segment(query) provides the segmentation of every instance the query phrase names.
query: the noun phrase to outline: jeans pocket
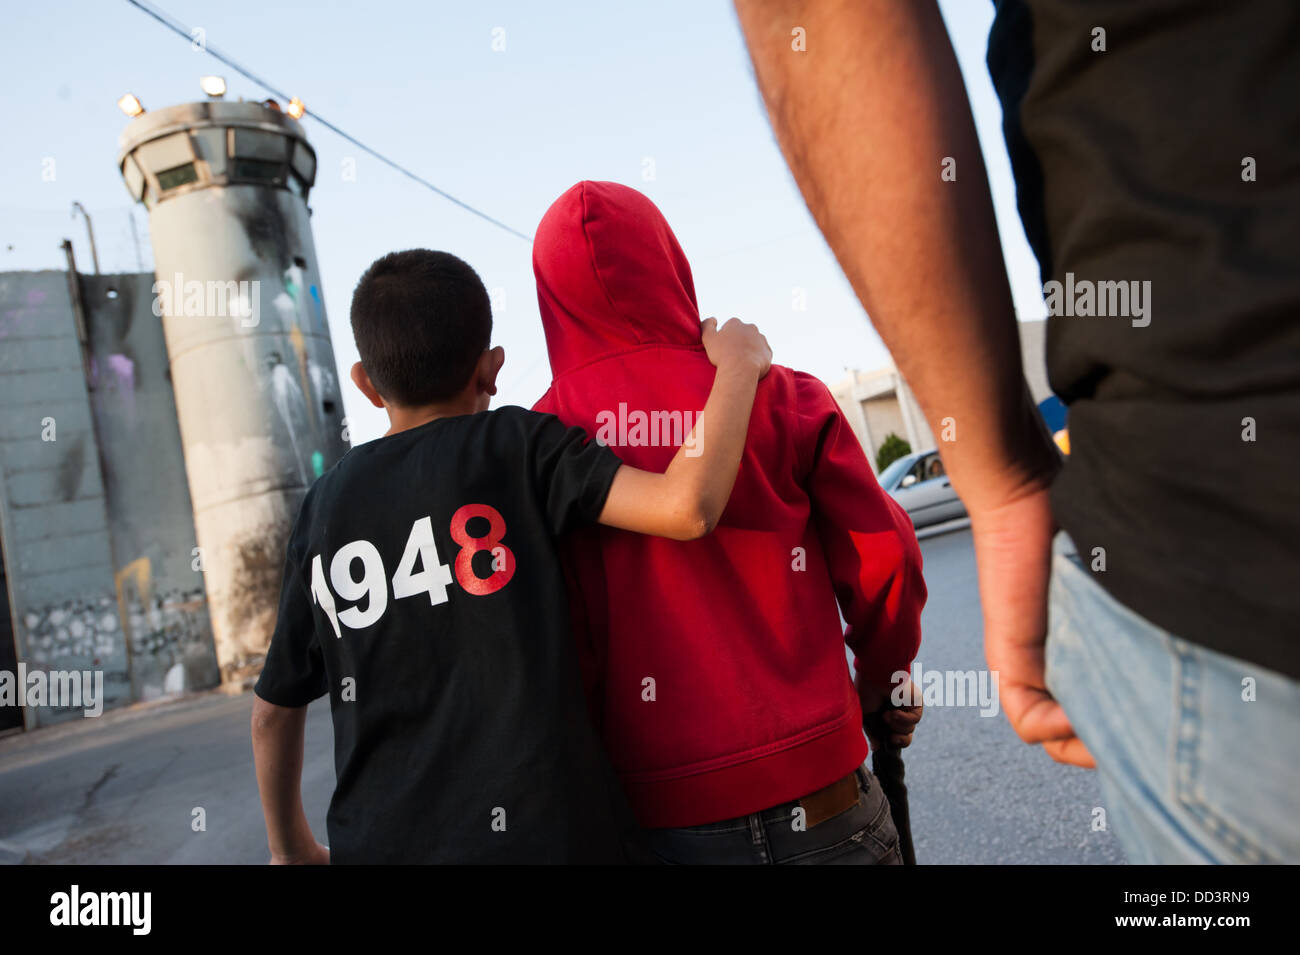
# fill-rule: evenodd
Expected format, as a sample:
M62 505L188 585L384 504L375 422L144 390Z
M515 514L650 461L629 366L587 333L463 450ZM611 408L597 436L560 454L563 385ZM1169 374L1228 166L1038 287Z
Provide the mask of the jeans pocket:
M875 775L863 768L859 773L862 786L860 801L868 813L869 823L864 829L865 835L881 853L887 853L892 849L897 850L900 840L887 796Z
M1222 660L1175 637L1170 641L1177 660L1174 694L1172 788L1178 807L1194 821L1216 861L1255 864L1279 864L1286 855L1286 832L1296 832L1289 798L1274 791L1270 801L1269 790L1287 776L1294 777L1295 744L1277 746L1288 734L1278 733L1273 714L1253 703L1241 702L1240 674L1223 672Z
M837 843L784 860L784 864L806 865L845 864L866 865L901 864L901 854L897 834L890 843L882 840L880 832L871 826L866 826Z
M901 863L898 834L883 790L875 776L863 768L858 771L859 792L857 805L809 830L809 835L822 837L824 844L781 860L785 864L815 865L826 864L891 864L891 859Z

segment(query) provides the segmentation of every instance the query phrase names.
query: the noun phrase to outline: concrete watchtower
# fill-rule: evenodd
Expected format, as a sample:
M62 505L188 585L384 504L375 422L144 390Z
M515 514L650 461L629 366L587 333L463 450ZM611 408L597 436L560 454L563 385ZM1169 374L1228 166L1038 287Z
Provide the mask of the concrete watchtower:
M260 663L274 626L287 537L306 488L346 451L339 382L323 303L306 199L315 179L316 157L299 123L270 104L213 100L139 113L120 136L119 166L130 194L148 208L155 263L154 312L162 320L217 655L224 680L238 679Z

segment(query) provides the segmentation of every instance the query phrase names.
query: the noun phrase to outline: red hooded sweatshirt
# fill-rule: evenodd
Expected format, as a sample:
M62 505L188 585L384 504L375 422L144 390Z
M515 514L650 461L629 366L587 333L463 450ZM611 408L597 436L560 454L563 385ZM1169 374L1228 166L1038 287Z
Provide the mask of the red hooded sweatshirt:
M920 642L919 616L926 597L919 549L909 518L878 485L859 442L824 383L811 376L775 364L757 391L738 479L717 529L705 539L679 542L596 526L563 542L575 622L594 717L641 825L649 827L693 826L737 817L805 796L845 776L862 763L868 751L844 650L846 640L860 672L880 682L909 667ZM689 265L665 218L647 197L619 184L582 181L550 207L536 233L533 262L554 382L534 407L587 430L635 467L664 471L705 403L715 374L701 343L700 319Z

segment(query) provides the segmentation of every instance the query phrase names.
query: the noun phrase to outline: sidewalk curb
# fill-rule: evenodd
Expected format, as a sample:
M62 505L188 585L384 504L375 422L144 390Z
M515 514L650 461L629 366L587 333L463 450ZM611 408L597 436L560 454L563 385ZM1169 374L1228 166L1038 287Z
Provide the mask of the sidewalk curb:
M0 754L19 752L35 745L54 743L66 737L131 722L160 712L182 710L215 703L224 699L242 696L251 690L254 681L249 678L203 690L186 692L154 700L140 702L107 710L99 717L66 720L52 725L0 736Z

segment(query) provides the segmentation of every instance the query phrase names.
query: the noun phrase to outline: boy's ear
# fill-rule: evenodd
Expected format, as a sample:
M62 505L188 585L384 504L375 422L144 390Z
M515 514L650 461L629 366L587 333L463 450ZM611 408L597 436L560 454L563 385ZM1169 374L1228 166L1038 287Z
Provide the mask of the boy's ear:
M497 394L496 380L505 360L505 352L503 346L496 346L484 352L479 361L478 372L480 391L490 396Z
M368 400L376 407L381 408L385 407L384 401L373 385L361 362L357 361L351 368L350 375L353 382Z

